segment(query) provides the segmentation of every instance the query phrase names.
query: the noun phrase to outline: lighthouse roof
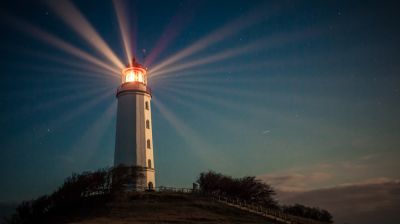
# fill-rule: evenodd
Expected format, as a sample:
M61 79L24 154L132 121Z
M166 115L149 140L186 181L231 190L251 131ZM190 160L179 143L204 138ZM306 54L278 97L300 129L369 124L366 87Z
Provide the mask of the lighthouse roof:
M142 65L136 61L135 57L133 57L131 63L127 65L127 68L131 67L135 67L145 69L146 71L146 68Z

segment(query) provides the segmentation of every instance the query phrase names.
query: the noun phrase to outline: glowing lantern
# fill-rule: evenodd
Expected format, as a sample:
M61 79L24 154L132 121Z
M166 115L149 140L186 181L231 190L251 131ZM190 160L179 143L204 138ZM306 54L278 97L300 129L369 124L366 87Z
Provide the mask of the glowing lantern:
M122 83L131 82L137 82L141 83L145 85L147 84L147 79L146 70L139 64L134 61L133 60L132 65L130 65L122 71Z

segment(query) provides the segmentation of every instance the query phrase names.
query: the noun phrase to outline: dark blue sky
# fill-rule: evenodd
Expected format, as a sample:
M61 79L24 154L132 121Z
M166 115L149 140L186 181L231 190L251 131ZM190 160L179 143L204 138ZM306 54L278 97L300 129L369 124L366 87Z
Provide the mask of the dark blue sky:
M211 34L224 37L216 41L205 40L201 48L160 70L158 75L149 80L153 91L153 129L157 185L176 186L190 186L200 172L211 169L234 176L253 175L270 178L293 174L310 177L301 183L279 186L287 190L307 190L373 180L399 180L400 95L399 58L400 20L395 3L375 1L181 1L136 1L126 5L137 58L142 64L156 49L157 55L148 66L150 77L152 69ZM108 61L65 22L46 2L11 1L1 4L0 121L0 201L19 201L52 192L69 174L113 165L116 102L115 93L119 80L108 71L72 55L31 30L36 27L65 41L103 61ZM112 1L82 1L73 3L123 63L127 63ZM164 49L156 48L158 41L167 43Z

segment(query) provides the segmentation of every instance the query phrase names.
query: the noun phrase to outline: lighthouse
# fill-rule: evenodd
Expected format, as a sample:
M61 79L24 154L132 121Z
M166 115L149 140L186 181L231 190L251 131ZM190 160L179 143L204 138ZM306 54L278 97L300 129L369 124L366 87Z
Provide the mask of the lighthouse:
M124 165L127 166L138 166L144 176L136 184L136 188L148 188L153 189L155 186L155 174L153 150L152 128L151 111L151 90L147 85L147 73L145 68L134 60L122 71L122 82L117 91L116 95L118 102L117 113L116 136L114 162L114 166Z

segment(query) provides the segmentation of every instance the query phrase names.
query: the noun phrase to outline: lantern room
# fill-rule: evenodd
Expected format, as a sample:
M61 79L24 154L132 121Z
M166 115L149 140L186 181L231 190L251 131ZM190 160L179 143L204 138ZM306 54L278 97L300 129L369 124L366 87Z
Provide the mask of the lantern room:
M134 60L136 59L133 59L132 63L122 70L122 83L126 83L131 82L141 83L145 85L147 85L147 73L145 68L141 65Z

